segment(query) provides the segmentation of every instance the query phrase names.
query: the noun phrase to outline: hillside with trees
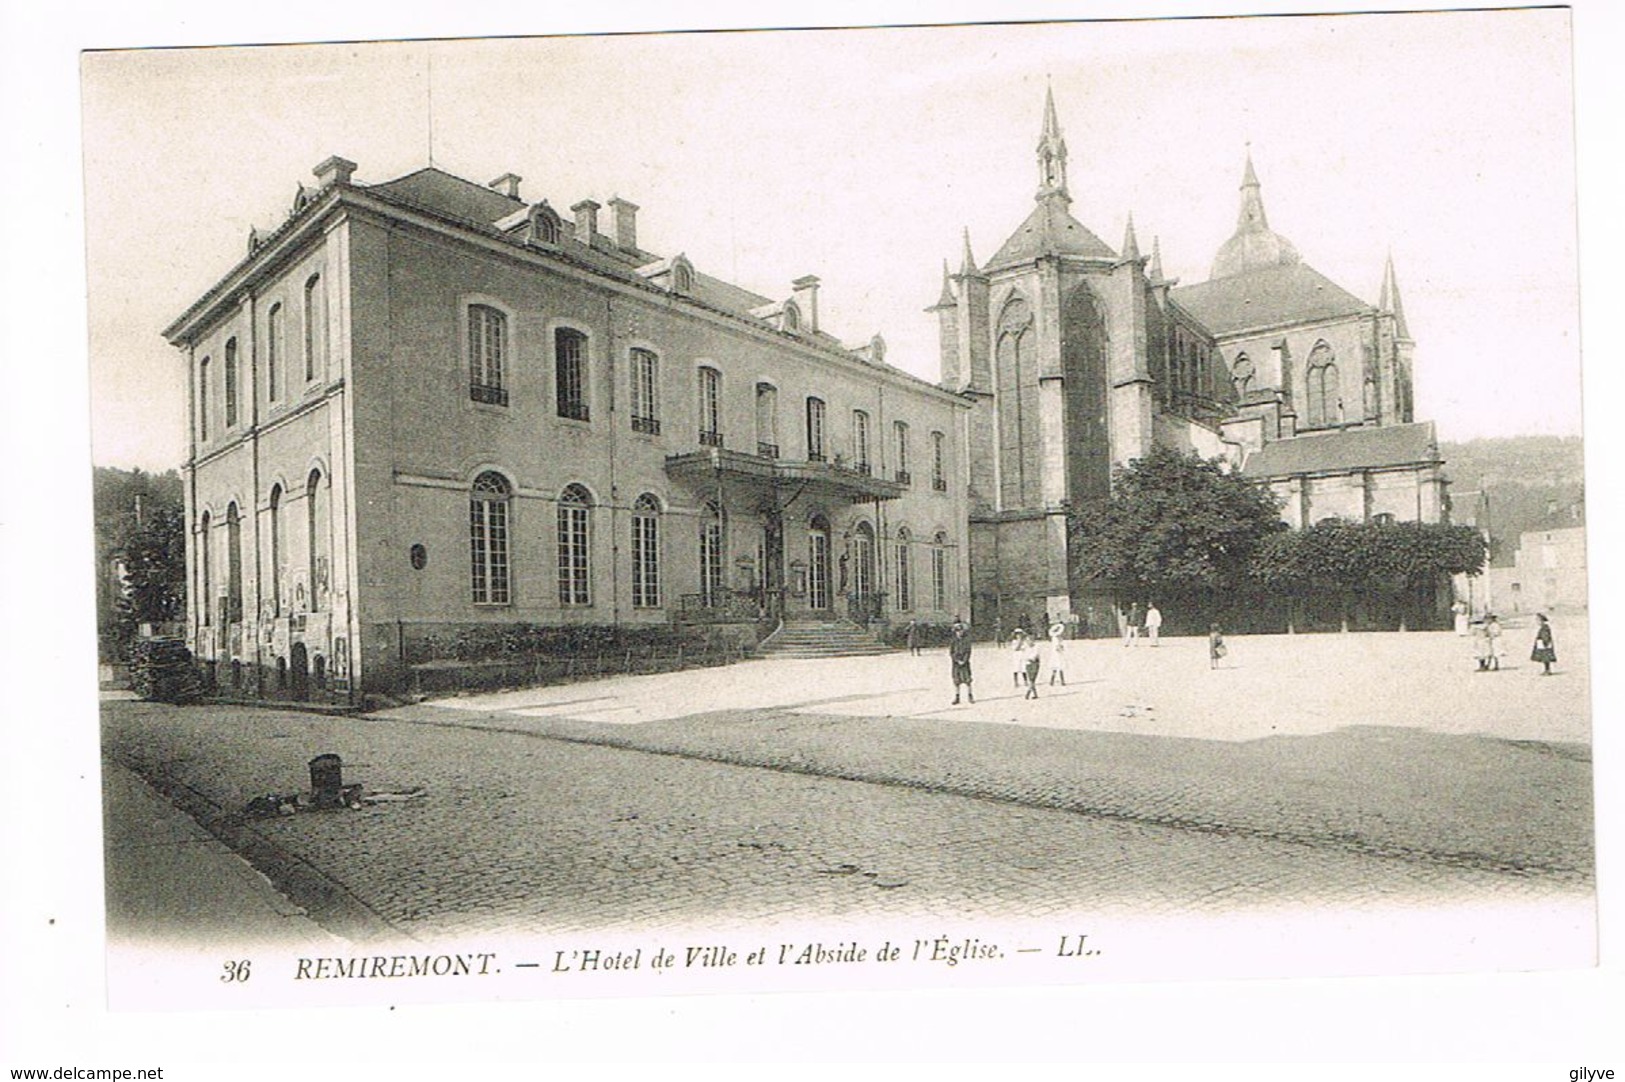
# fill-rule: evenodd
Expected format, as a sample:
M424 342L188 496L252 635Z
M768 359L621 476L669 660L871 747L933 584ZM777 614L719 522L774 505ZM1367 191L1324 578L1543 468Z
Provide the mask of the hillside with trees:
M1522 436L1480 439L1440 445L1457 522L1473 522L1479 509L1473 493L1484 493L1487 504L1487 520L1476 524L1487 527L1491 537L1490 560L1494 566L1511 566L1520 534L1533 530L1583 525L1585 521L1583 442L1579 437Z
M181 481L175 470L156 475L144 471L96 467L93 486L99 652L104 660L123 660L142 623L161 624L182 620L185 609L184 516Z

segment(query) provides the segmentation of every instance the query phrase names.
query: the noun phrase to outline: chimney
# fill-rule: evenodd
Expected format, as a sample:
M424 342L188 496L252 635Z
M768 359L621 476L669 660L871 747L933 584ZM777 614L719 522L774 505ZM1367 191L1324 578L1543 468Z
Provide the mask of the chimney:
M792 285L794 292L793 297L796 305L803 315L805 329L810 333L816 333L819 328L817 301L817 296L820 280L816 276L806 275L793 281Z
M510 172L505 173L489 182L487 186L511 199L519 200L519 185L523 178Z
M615 195L609 202L613 217L613 226L615 234L615 241L618 247L626 251L637 251L636 214L640 207Z
M313 169L313 173L318 179L320 188L326 188L334 184L349 184L357 164L335 155L327 158Z
M590 246L597 233L597 213L601 205L590 199L585 199L572 206L575 217L575 236L577 241Z

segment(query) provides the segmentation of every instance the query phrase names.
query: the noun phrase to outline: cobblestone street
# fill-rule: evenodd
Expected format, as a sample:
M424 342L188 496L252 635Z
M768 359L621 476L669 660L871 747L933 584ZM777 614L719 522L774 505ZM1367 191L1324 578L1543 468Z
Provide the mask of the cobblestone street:
M1204 690L1221 737L1169 736L1151 666L1189 666L1189 642L1133 650L1083 643L1077 687L1025 707L997 682L1008 675L985 651L976 713L943 714L938 657L761 663L673 676L604 681L421 705L370 717L330 717L270 710L104 703L104 750L203 817L239 811L253 795L304 788L313 754L340 753L348 779L381 790L425 786L426 796L410 802L238 824L274 881L291 866L317 870L345 906L369 918L343 927L352 936L383 926L417 937L809 919L1217 912L1257 905L1376 905L1583 895L1592 886L1590 760L1586 743L1549 738L1584 726L1582 681L1538 681L1529 671L1460 676L1469 693L1497 697L1580 692L1578 722L1560 709L1503 735L1463 704L1435 727L1419 717L1430 701L1383 699L1404 706L1332 726L1318 719L1265 737L1244 733L1229 695L1247 696L1249 678L1288 682L1282 651L1381 646L1370 636L1243 642L1236 652L1269 665L1164 682L1171 703L1211 676L1229 690ZM614 703L666 705L666 716L634 724L591 717ZM1401 645L1413 655L1455 649L1454 637L1413 634ZM911 694L923 698L916 715L873 707ZM1435 696L1456 694L1453 673L1434 676Z

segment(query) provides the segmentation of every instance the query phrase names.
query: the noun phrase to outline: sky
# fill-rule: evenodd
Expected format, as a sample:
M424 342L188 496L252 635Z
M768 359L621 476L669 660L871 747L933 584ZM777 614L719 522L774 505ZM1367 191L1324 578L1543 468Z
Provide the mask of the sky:
M522 176L521 197L560 208L619 195L640 205L640 245L777 299L803 274L821 277L820 325L854 345L882 333L891 363L930 380L938 376L934 302L945 257L958 267L963 230L984 262L1029 213L1036 184L1035 152L1046 85L1052 87L1068 149L1073 215L1117 248L1130 212L1143 249L1160 237L1165 273L1186 283L1205 280L1215 251L1234 229L1243 161L1250 146L1272 227L1293 241L1307 262L1367 302L1376 300L1384 261L1391 251L1416 349L1417 413L1447 439L1581 431L1573 116L1568 12L1539 10L807 31L453 40L91 52L82 59L92 452L97 464L166 469L185 457L183 361L159 332L243 256L249 228L279 224L314 164L334 153L358 162L357 183L379 183L430 164L481 183L508 171Z

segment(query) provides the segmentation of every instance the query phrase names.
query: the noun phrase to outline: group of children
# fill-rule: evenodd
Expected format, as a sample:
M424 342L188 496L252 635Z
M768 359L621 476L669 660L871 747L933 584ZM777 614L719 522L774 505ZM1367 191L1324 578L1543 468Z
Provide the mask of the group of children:
M1504 631L1496 615L1491 613L1479 620L1473 621L1470 628L1477 671L1500 671L1501 660L1505 655ZM1551 675L1551 667L1556 661L1555 645L1548 618L1545 614L1537 614L1537 628L1530 659L1543 665L1542 675Z
M1016 628L1011 637L1012 677L1014 686L1025 688L1024 699L1038 698L1039 675L1043 667L1044 654L1036 637L1028 634L1023 628ZM1050 625L1048 635L1048 685L1066 685L1066 665L1065 624L1056 620ZM1227 650L1220 625L1214 622L1209 633L1210 667L1217 669ZM1159 613L1152 630L1152 645L1156 645L1155 630L1161 623ZM1149 612L1156 613L1154 606Z

